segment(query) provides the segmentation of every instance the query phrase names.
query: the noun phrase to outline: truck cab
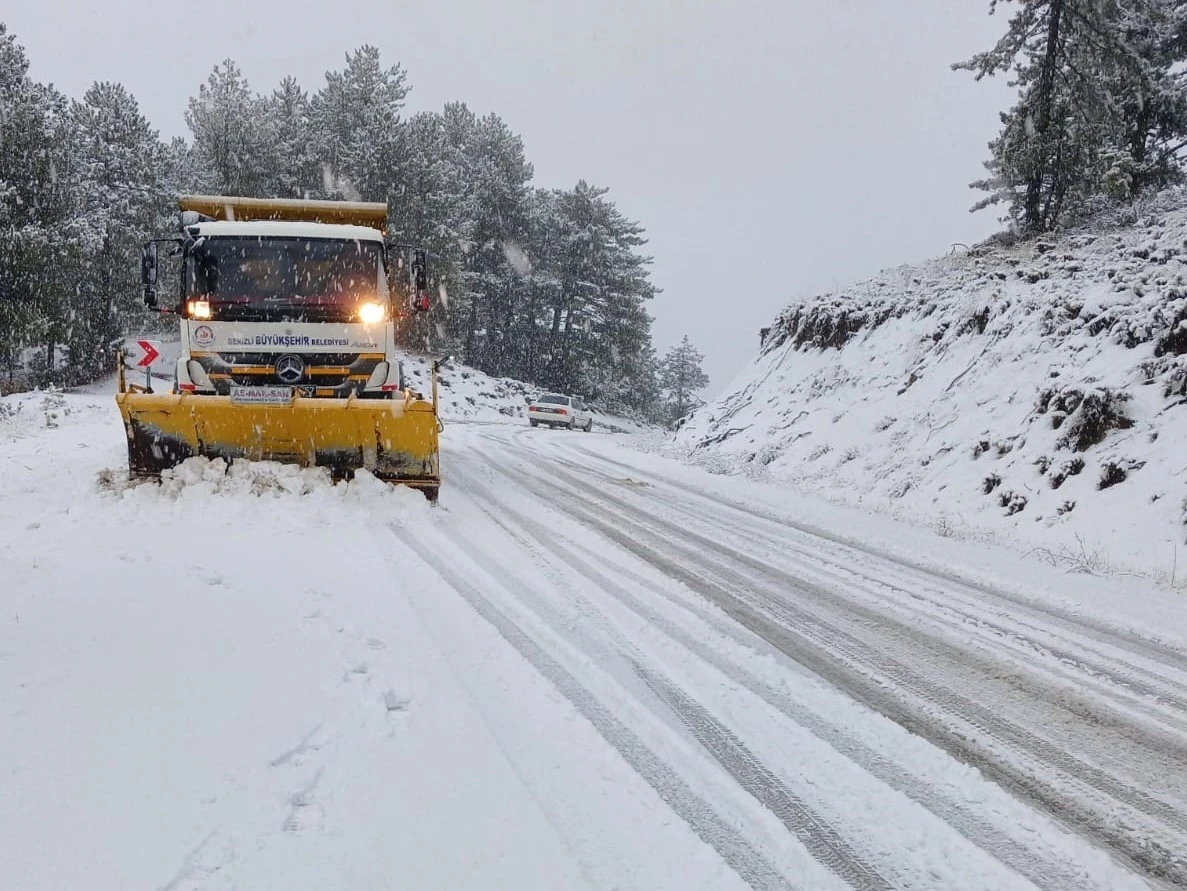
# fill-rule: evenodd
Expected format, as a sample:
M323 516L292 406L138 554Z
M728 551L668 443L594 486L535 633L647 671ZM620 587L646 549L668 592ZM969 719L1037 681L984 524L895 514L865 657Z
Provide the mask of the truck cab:
M391 253L385 241L386 205L357 204L355 217L371 224L326 222L318 218L319 205L331 205L333 214L344 215L343 202L307 202L257 201L253 204L270 212L254 219L250 200L190 197L181 198L181 236L173 250L180 255L181 274L176 306L181 319L181 349L176 368L174 392L261 399L265 387L313 398L390 398L403 390L402 372L395 341L395 321L410 306L409 293L425 300L423 260ZM156 299L154 281L145 283L150 306ZM311 216L315 219L275 219L280 214ZM155 267L155 256L146 265Z

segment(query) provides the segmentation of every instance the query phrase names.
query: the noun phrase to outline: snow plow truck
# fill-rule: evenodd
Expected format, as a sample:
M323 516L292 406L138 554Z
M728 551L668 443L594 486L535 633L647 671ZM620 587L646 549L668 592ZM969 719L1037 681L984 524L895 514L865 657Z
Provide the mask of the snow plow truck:
M415 487L435 502L439 488L437 373L440 362L433 361L431 402L406 386L395 334L399 324L431 307L425 251L387 242L387 205L380 203L182 195L178 204L179 235L146 242L141 255L141 277L147 306L180 316L180 352L168 393L128 382L123 354L119 357L117 402L126 428L130 476L152 478L194 456L273 461L328 468L335 479L349 478L363 468L383 480ZM158 291L163 254L180 270L179 280Z

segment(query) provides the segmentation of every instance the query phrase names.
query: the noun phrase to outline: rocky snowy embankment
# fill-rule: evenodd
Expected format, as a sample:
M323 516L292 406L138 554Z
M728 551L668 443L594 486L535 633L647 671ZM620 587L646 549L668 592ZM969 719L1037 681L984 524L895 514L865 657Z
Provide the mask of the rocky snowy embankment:
M696 412L676 435L675 448L723 471L775 477L839 501L861 504L933 526L940 534L987 536L1014 542L1050 560L1087 571L1125 568L1179 585L1187 580L1187 193L1166 195L1125 219L1112 219L1057 237L1010 245L990 242L919 266L895 268L841 292L793 302L763 332L761 352L719 399Z

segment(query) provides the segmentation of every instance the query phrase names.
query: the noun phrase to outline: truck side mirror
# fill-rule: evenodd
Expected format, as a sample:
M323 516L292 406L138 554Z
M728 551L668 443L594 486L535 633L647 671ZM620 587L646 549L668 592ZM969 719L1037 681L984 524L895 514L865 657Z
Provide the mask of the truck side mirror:
M146 305L153 308L157 307L157 299L156 286L158 279L158 251L156 242L149 242L142 248L141 265L141 281L143 288L144 301Z
M418 249L413 251L412 267L413 291L412 306L418 312L428 312L431 308L431 299L428 293L428 283L426 251Z
M413 264L414 286L417 293L425 293L428 289L427 266L426 253L423 249L414 251Z

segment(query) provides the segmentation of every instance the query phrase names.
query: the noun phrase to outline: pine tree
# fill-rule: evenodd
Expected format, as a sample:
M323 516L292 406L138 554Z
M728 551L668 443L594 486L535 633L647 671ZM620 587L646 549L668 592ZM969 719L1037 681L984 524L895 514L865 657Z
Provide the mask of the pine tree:
M1169 0L1133 0L1126 4L1096 0L1023 0L995 48L953 67L973 71L977 79L1001 72L1014 72L1011 84L1020 88L1020 102L1002 116L1003 132L990 144L989 177L972 185L991 193L973 209L1005 201L1017 228L1026 235L1047 231L1090 208L1098 195L1132 196L1144 187L1162 185L1178 176L1177 144L1187 129L1187 108L1175 71L1177 17ZM998 0L990 0L990 13L996 11Z
M263 196L267 192L270 161L268 150L270 139L265 102L253 93L238 67L230 58L214 67L205 84L200 85L198 95L189 100L186 121L193 134L196 153L207 176L210 190L219 194L232 195Z
M397 333L400 342L414 349L443 351L468 359L460 333L469 303L461 281L461 270L473 227L469 195L472 187L467 174L464 150L450 138L447 113L423 112L415 115L402 126L402 156L399 181L392 183L389 193L389 229L398 244L418 246L428 251L432 258L433 288L442 298L428 316L418 314L406 318ZM467 142L469 130L463 127L462 145Z
M439 221L443 234L454 243L450 253L455 259L456 281L447 310L447 326L451 339L457 342L466 362L478 364L483 332L480 321L485 315L485 294L474 271L471 255L478 245L476 240L480 211L474 196L474 179L472 175L473 147L478 118L464 103L447 103L440 114L436 148L438 159L435 165L445 192L440 195L447 213Z
M315 155L309 96L292 75L284 78L265 103L269 143L269 177L268 194L278 197L299 198L320 196L323 185L321 167Z
M523 279L514 264L526 238L528 185L534 169L526 159L522 140L496 115L491 114L476 120L463 154L469 188L464 205L470 216L468 229L469 247L464 256L461 277L471 302L466 335L467 346L479 368L498 376L511 374L519 356L515 336L518 305L523 296Z
M207 186L208 173L203 169L203 164L196 147L181 137L175 137L161 147L162 165L162 194L171 204L165 211L169 218L160 220L159 226L171 226L174 207L171 202L177 195L197 193Z
M710 382L702 368L703 356L691 343L686 334L679 345L670 349L660 364L659 383L663 392L666 420L674 425L700 402L696 395Z
M390 193L393 232L401 239L424 245L434 253L449 302L432 316L444 320L444 343L478 368L496 375L512 375L521 364L521 347L517 333L526 286L523 245L527 237L527 208L532 167L526 160L522 141L497 115L477 116L463 103L449 103L440 114L424 113L414 116L403 130L403 172L397 189ZM414 328L418 337L431 322L421 318Z
M72 201L71 219L64 230L71 240L69 254L75 277L68 343L72 376L79 380L90 380L108 371L114 358L114 350L124 331L144 316L138 297L138 259L140 243L152 236L166 205L162 192L166 156L158 136L141 113L135 99L120 84L96 83L70 108L69 141Z
M977 208L1003 200L1010 201L1011 212L1024 233L1048 231L1059 219L1065 198L1075 182L1086 175L1092 143L1100 140L1090 132L1097 121L1102 98L1090 72L1081 71L1072 61L1080 34L1071 10L1079 0L1025 0L995 48L956 67L975 71L977 78L1015 68L1017 79L1011 83L1021 88L1021 101L1009 112L1002 115L1003 132L991 145L992 158L985 164L992 176L972 186L992 192ZM997 0L991 0L990 13L996 12Z
M326 175L325 191L342 197L385 201L400 183L402 130L400 114L409 90L406 73L398 64L386 69L381 66L379 48L366 44L346 56L346 69L327 72L325 85L310 101L310 118L315 135L314 151Z
M28 60L23 49L0 22L0 158L0 356L10 373L25 347L41 344L41 373L51 379L56 373L56 360L68 324L67 283L62 280L61 244L64 238L62 224L70 218L68 178L58 175L66 166L67 100L52 88L33 82L28 75Z
M1116 106L1118 126L1111 140L1113 149L1106 175L1105 190L1115 197L1131 197L1148 190L1161 188L1182 180L1181 153L1187 143L1187 86L1181 62L1187 61L1187 4L1179 0L1131 0L1117 9L1116 38L1127 51L1104 71Z
M650 347L650 321L644 305L658 292L649 280L650 258L638 252L646 242L642 227L625 217L606 196L609 190L580 181L574 189L556 193L553 240L546 272L554 284L546 296L548 361L542 373L549 385L562 390L582 392L609 408L630 408L643 404L631 381L632 377L642 373L646 362L641 358Z
M535 188L526 195L526 243L515 260L522 287L515 338L519 348L517 368L513 375L530 381L544 381L550 358L550 299L562 286L558 275L561 222L559 211L559 192Z
M35 312L29 278L31 269L22 262L20 230L30 222L29 188L36 176L37 156L48 143L46 111L27 73L29 64L23 49L0 21L0 362L11 386L21 350L29 340Z

